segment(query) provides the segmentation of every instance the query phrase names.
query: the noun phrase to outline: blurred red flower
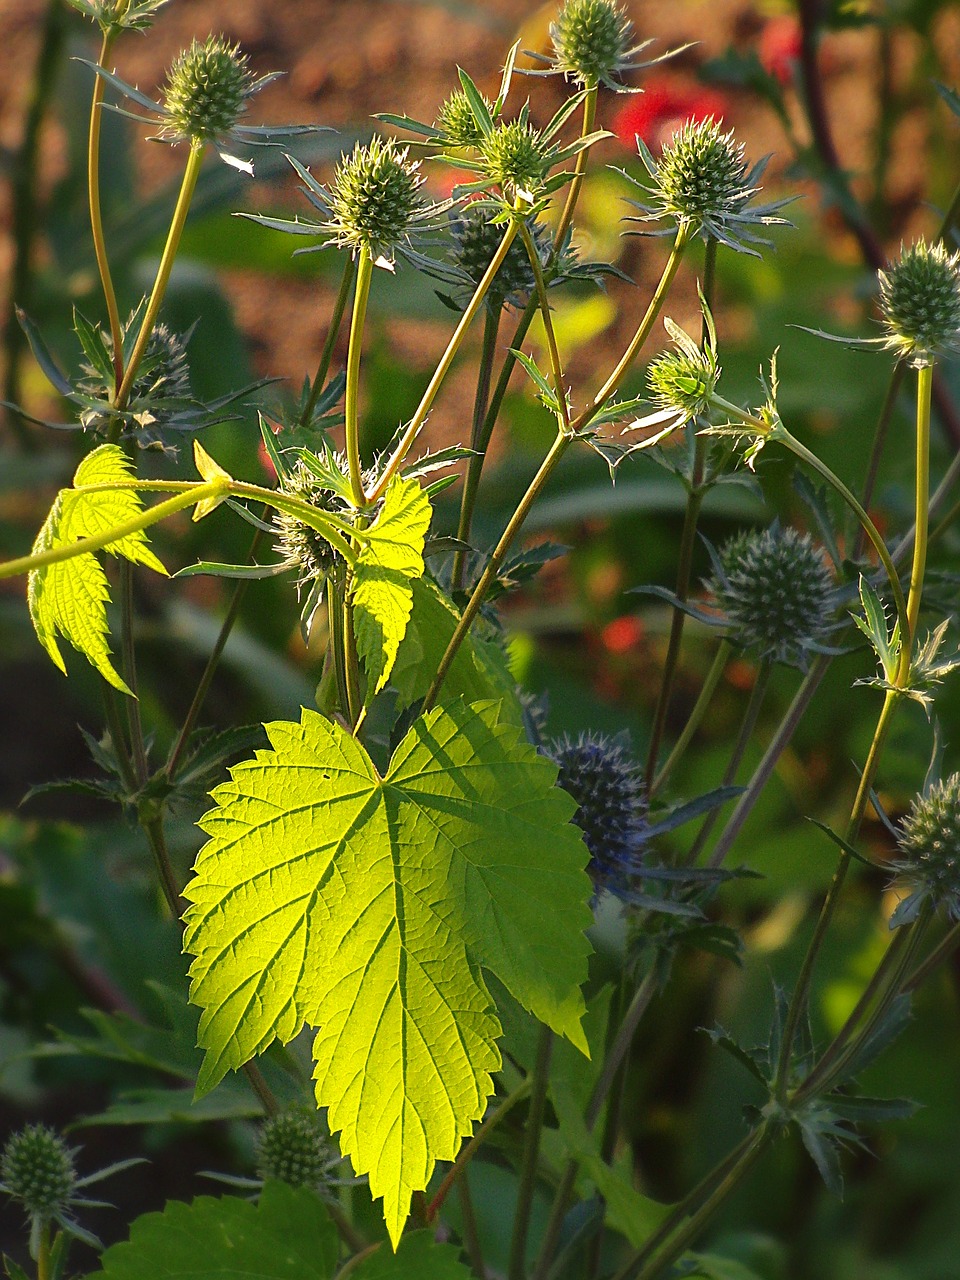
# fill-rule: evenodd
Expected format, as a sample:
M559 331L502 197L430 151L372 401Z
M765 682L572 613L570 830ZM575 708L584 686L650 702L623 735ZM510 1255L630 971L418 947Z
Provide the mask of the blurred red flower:
M678 127L688 120L699 121L711 117L721 122L728 110L727 100L720 92L700 85L686 86L656 79L649 81L643 94L631 95L615 116L611 128L624 145L632 149L637 135L653 150L658 149L671 138Z
M638 648L644 637L644 627L641 619L633 615L625 615L614 620L605 626L602 632L602 643L607 650L612 653L625 653Z
M772 19L765 24L759 38L757 50L760 62L764 69L784 86L790 84L793 78L794 69L801 56L802 46L801 26L795 16L784 15Z

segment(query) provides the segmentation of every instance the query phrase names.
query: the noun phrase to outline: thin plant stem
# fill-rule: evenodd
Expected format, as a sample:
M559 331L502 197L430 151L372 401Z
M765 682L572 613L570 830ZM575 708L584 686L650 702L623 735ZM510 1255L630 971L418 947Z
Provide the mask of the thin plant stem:
M40 34L40 44L27 106L22 140L13 160L10 175L10 232L13 249L9 300L4 325L4 366L3 399L9 404L21 403L21 369L26 340L17 317L18 308L29 309L33 295L33 251L41 221L38 215L38 177L40 140L44 123L54 90L64 44L65 28L65 10L59 0L48 0ZM7 408L6 420L22 451L33 451L37 446L33 433L15 410Z
M349 254L346 259L339 289L329 324L326 337L310 393L299 420L300 427L308 425L325 384L331 361L355 275L355 260Z
M584 150L579 152L576 158L573 177L568 187L564 207L554 236L554 249L549 262L552 263L567 232L572 224L574 214L581 192L584 180L587 152ZM593 131L596 115L599 85L591 85L588 90L583 105L581 138Z
M518 230L518 218L511 218L500 244L457 325L421 399L420 403L377 483L367 498L369 505L379 500L394 474L398 471L417 436L463 340L506 256Z
M355 1228L338 1204L325 1201L325 1208L345 1245L354 1252L355 1256L351 1261L355 1262L360 1258L365 1258L380 1247L380 1241L373 1245L368 1245L366 1240ZM346 1266L337 1276L343 1275L346 1270Z
M640 1250L616 1274L612 1280L655 1280L689 1248L718 1208L738 1186L771 1141L772 1131L766 1126L761 1126L750 1134L738 1148L683 1201L675 1207L666 1221ZM704 1198L703 1192L708 1186L712 1188Z
M53 1280L51 1264L51 1250L50 1227L48 1222L44 1222L40 1229L37 1256L37 1280Z
M666 265L640 325L614 369L594 397L591 403L570 426L573 433L581 430L606 404L619 388L637 355L647 341L678 270L689 240L689 233L687 227L680 225Z
M555 1037L551 1029L545 1025L540 1032L532 1080L531 1097L518 1185L513 1229L508 1262L508 1280L524 1280L526 1273L526 1248L530 1225L530 1217L536 1186L541 1137L546 1106L550 1064Z
M134 635L133 564L124 559L119 565L119 589L121 612L121 622L120 626L124 679L132 695L126 704L134 769L140 786L147 781L149 770L140 707Z
M359 255L347 360L345 398L345 440L351 490L355 506L361 508L366 505L359 448L359 428L358 413L360 364L367 306L374 267L369 249L363 247Z
M429 1224L434 1221L451 1189L481 1146L512 1109L530 1093L532 1085L532 1077L527 1077L491 1111L487 1114L470 1140L461 1149L454 1163L443 1179L437 1191L427 1208L426 1215Z
M372 1244L367 1245L359 1252L345 1262L342 1268L336 1273L335 1280L348 1280L348 1277L354 1273L370 1258L380 1252L383 1247L383 1241L378 1241Z
M140 824L147 838L153 855L158 878L168 907L173 918L180 923L186 905L181 898L179 887L166 843L162 817L155 813L149 816L143 811L140 815Z
M130 762L123 724L118 702L118 691L112 686L103 681L101 688L107 726L124 785L129 795L137 791L137 780Z
M728 640L723 639L718 647L713 661L702 686L696 702L671 752L649 787L648 796L656 794L667 780L676 765L683 757L690 743L698 729L708 709L727 663L733 651L733 647Z
M929 517L933 518L960 477L960 452L952 460L931 498L928 507ZM913 546L916 530L915 523L910 528L891 553L891 559L895 565L901 560ZM956 517L960 504L954 504L929 535L930 542L939 538Z
M732 785L754 731L769 684L773 664L766 660L761 665L750 694L736 741L720 784L723 788ZM690 865L696 862L719 817L719 807L715 807L705 818L686 859Z
M552 319L544 274L534 240L526 224L521 223L520 232L534 276L539 307L543 323L561 426L564 432L569 432L570 420L561 361Z
M129 400L136 374L151 337L166 291L201 168L205 145L195 141L190 143L187 161L179 195L156 277L139 332L114 402L116 408L122 410Z
M890 425L905 372L905 365L903 361L898 361L891 375L875 431L862 492L862 505L868 510L874 493L882 455L886 442ZM862 552L865 536L865 532L860 525L854 545L853 560L858 559Z
M916 990L937 967L949 958L960 944L960 922L952 925L940 942L931 952L913 971L903 985L903 991L908 994Z
M908 625L902 639L900 677L905 680L908 674L918 622L926 560L929 522L929 460L930 420L933 374L933 365L923 365L918 371L917 386L916 448L916 497L914 538L907 613Z
M711 869L719 867L747 819L786 747L789 743L828 669L829 657L820 654L815 660L801 683L788 709L715 845L707 864Z
M575 1186L579 1166L578 1161L571 1159L567 1163L562 1174L555 1193L550 1215L545 1228L538 1256L530 1280L545 1280L550 1274L552 1261L558 1245L569 1202Z
M360 688L359 666L354 624L354 614L349 583L344 594L343 605L343 633L347 696L347 706L346 710L350 723L355 729L358 724L363 710Z
M469 543L485 448L481 450L483 432L489 398L491 379L502 312L502 308L488 306L485 317L471 432L470 448L474 451L467 462L458 523L457 538L464 543ZM466 559L464 550L458 549L453 557L452 582L454 589L462 588Z
M112 355L115 382L114 395L118 394L123 381L124 368L123 347L123 331L108 256L104 232L101 203L100 174L101 129L105 81L102 76L96 74L93 91L88 136L88 196L92 238L112 339ZM112 27L104 33L98 65L105 69L117 34Z
M469 1171L465 1168L457 1184L457 1189L463 1226L464 1242L473 1272L480 1280L484 1280L486 1272L483 1250L469 1183Z

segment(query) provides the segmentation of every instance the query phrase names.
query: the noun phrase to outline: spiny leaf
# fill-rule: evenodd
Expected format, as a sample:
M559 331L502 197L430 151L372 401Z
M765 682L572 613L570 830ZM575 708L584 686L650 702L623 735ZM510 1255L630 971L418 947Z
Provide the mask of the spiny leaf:
M257 1205L235 1196L198 1198L190 1204L170 1201L162 1213L144 1214L132 1224L129 1241L114 1245L102 1255L102 1269L87 1280L219 1280L331 1280L338 1262L338 1237L329 1216L314 1192L272 1181L265 1186Z
M28 574L28 600L31 619L39 640L55 664L66 674L66 668L56 640L60 634L69 641L110 684L126 694L131 692L110 661L106 607L109 600L109 588L105 572L93 553L83 553L69 560L47 565ZM74 488L60 491L33 546L34 554L103 533L139 516L143 506L133 490L99 490L86 493L81 486L97 486L130 480L131 467L121 447L105 443L82 460L74 476ZM142 529L111 542L104 550L165 575L167 570L151 551Z
M500 1058L495 1042L501 1028L480 970L486 968L533 1014L586 1050L581 1024L591 888L585 872L586 850L571 818L576 804L555 785L556 767L526 744L515 725L498 723L497 702L435 709L413 724L381 778L364 748L339 725L305 709L300 723L277 722L266 727L273 748L232 769L232 780L212 792L217 807L200 821L210 840L199 855L189 887L185 948L194 955L192 999L203 1008L199 1041L208 1053L197 1087L204 1092L276 1039L289 1042L306 1023L319 1028L314 1047L317 1098L358 1174L369 1173L372 1195L383 1198L388 1229L395 1244L406 1218L411 1191L426 1187L436 1160L450 1160L484 1108ZM550 911L543 910L544 885L550 883Z
M384 505L376 524L365 532L365 539L354 574L353 601L357 649L369 677L368 697L380 691L387 682L408 623L412 607L412 581L424 574L423 548L431 517L430 501L416 481L395 478L387 489Z

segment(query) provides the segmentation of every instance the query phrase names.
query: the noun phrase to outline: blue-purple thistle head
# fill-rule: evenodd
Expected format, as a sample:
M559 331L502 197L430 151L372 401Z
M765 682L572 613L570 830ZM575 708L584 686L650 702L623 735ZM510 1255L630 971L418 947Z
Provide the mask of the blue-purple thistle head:
M643 866L647 805L640 771L627 752L622 741L595 734L582 734L575 742L566 736L547 744L546 751L559 768L557 783L579 804L572 820L581 830L590 855L589 873L598 892L606 890L622 898L629 898L635 890Z

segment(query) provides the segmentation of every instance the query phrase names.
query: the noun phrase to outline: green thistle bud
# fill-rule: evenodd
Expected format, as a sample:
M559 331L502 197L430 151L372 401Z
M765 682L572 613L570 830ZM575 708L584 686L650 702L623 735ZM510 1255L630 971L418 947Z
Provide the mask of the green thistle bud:
M0 1159L0 1176L3 1188L9 1195L20 1203L31 1217L44 1222L64 1213L71 1200L77 1181L73 1152L54 1131L41 1124L26 1127L9 1137Z
M338 167L330 191L331 228L338 244L350 247L353 253L365 248L374 259L391 258L395 247L407 237L411 222L423 206L418 193L422 182L418 163L409 160L407 148L399 148L393 140L376 137L367 145L357 144L351 155L344 158Z
M163 101L168 130L172 135L198 143L212 142L231 131L244 111L246 100L254 90L256 81L247 60L236 45L232 46L222 36L212 37L201 43L194 39L190 46L180 53L169 70Z
M901 249L900 261L878 273L881 312L888 337L885 345L896 350L915 365L929 364L938 352L957 349L960 338L960 252L949 253L942 243L929 244L919 240L907 250Z
M735 142L732 131L724 134L714 118L701 121L686 121L663 149L658 168L659 186L665 212L672 214L679 221L701 221L704 217L721 219L738 209L753 193L745 185L747 166L742 145Z
M584 87L594 88L600 82L609 83L627 61L631 52L630 45L632 25L622 8L611 0L567 0L550 30L555 56L555 66L568 79Z
M452 258L474 286L479 284L502 241L504 233L504 225L492 222L487 209L469 205L450 222L453 240ZM505 299L515 301L531 292L535 287L534 275L522 240L517 236L513 241L487 295L491 306L500 307ZM539 249L543 247L545 232L538 224L531 228Z
M262 1125L257 1142L257 1175L264 1180L278 1180L295 1187L306 1187L316 1190L323 1188L330 1180L330 1172L339 1162L339 1157L332 1151L320 1126L317 1113L304 1110L292 1110L272 1116Z
M443 140L446 145L453 147L479 147L483 135L478 125L468 98L462 90L454 93L443 103L437 114L435 126L444 136ZM493 105L489 100L485 99L488 110L493 113Z
M808 534L775 525L763 531L747 531L734 536L722 548L716 563L716 574L708 584L727 619L732 639L761 659L802 667L806 665L806 650L820 643L829 629L834 605L833 581L820 552Z
M296 570L298 588L309 586L326 577L338 561L337 554L317 530L287 512L277 510L273 518L277 531L276 548L289 567ZM321 511L342 516L348 511L347 504L333 491L325 486L302 460L298 460L282 481L283 492L300 499Z
M479 148L485 171L491 180L499 185L505 193L511 196L518 192L534 192L543 182L548 165L543 149L543 141L538 131L526 122L519 120L497 125L483 140Z
M891 927L914 919L925 903L944 907L952 919L960 919L960 772L943 781L936 782L915 800L901 827L897 845L902 856L891 865L916 887L910 897L903 901L891 921Z
M662 409L674 410L678 416L688 421L705 412L715 391L720 374L719 368L709 349L704 350L685 347L667 351L651 362L646 375L650 398Z

